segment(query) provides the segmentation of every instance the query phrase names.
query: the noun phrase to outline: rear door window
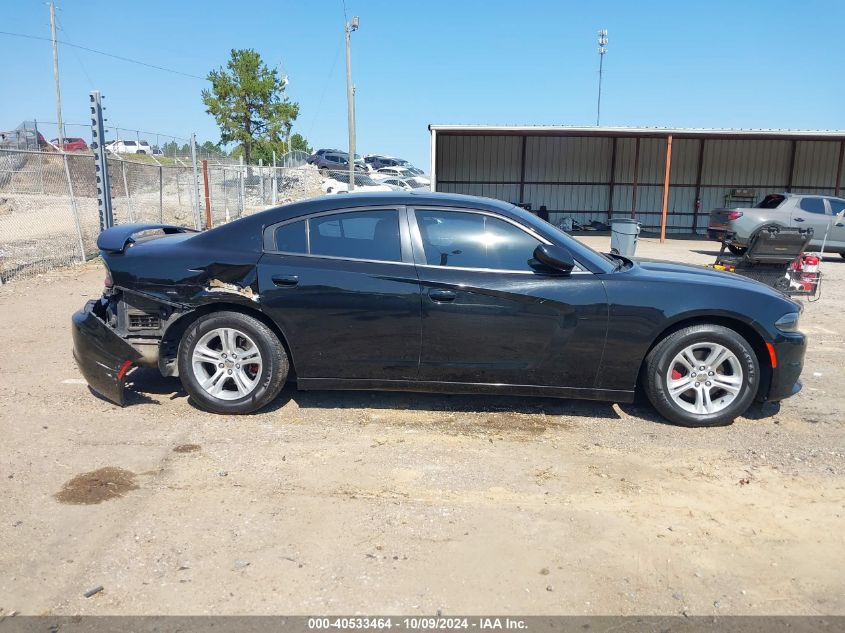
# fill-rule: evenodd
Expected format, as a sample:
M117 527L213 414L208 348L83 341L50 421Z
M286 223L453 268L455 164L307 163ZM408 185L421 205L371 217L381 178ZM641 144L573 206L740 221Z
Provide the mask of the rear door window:
M275 250L286 253L303 254L307 254L306 224L305 219L294 223L282 225L277 228L274 233Z
M402 261L398 211L393 210L379 210L342 213L309 218L310 248L310 255L398 262Z
M823 198L811 197L806 198L802 198L799 204L800 209L809 213L824 214L826 213L825 203Z

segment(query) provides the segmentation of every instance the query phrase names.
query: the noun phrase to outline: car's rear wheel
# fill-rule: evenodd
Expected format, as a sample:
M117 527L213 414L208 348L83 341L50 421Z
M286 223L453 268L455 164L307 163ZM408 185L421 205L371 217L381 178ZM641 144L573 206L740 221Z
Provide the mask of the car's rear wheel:
M188 328L180 344L178 361L180 378L185 389L199 408L216 413L241 414L251 413L271 402L278 394L287 378L289 363L284 347L270 328L258 319L238 312L218 312L200 318Z
M687 327L672 333L659 342L650 352L644 365L643 386L647 396L657 411L673 423L689 427L719 426L729 424L748 409L756 395L760 373L758 360L750 344L737 332L726 327L713 324L701 324Z
M730 252L736 256L740 256L744 255L748 248L732 244L728 244L727 247Z

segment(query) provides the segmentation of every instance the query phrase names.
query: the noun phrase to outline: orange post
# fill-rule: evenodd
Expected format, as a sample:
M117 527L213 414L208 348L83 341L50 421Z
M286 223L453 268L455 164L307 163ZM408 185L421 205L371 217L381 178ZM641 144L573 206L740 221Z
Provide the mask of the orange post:
M208 229L212 228L211 202L210 193L208 171L208 161L203 159L202 166L204 185L205 207L205 218L206 228Z
M666 237L666 227L668 207L668 200L670 180L671 162L672 139L672 135L668 135L667 140L665 168L663 194L662 212L661 225L660 242L664 244Z

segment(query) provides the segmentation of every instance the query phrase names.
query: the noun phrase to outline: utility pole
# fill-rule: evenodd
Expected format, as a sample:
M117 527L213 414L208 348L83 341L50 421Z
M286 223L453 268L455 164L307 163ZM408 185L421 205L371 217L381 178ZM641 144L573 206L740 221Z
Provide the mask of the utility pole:
M598 91L597 112L597 118L596 125L600 126L601 98L603 67L603 58L607 51L608 35L607 29L602 29L597 32L598 52L600 58Z
M50 12L51 34L53 61L53 68L55 88L56 111L58 132L59 148L62 152L64 149L64 133L62 120L61 99L59 73L58 51L57 44L56 27L55 2L51 0L49 4Z
M351 73L351 62L350 39L351 32L356 31L359 27L359 17L353 16L350 22L345 25L346 62L347 78L348 120L349 142L349 153L348 157L349 175L348 191L354 191L355 185L354 181L355 169L355 121L354 98L354 91Z

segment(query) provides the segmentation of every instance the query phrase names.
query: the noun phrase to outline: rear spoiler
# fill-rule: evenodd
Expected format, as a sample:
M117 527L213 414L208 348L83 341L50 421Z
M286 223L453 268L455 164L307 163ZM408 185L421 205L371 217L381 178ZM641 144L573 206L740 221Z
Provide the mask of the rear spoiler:
M157 230L161 230L167 235L180 233L197 232L196 230L178 226L161 224L122 224L105 230L97 237L97 246L100 250L108 252L117 253L123 252L128 245L134 242L133 236L144 231Z

